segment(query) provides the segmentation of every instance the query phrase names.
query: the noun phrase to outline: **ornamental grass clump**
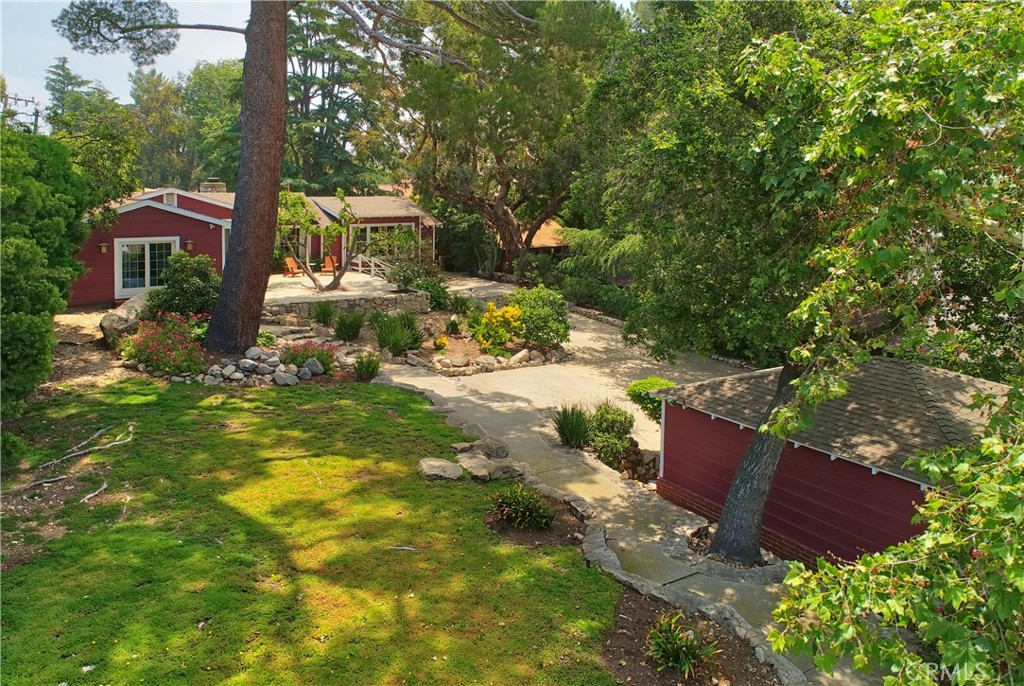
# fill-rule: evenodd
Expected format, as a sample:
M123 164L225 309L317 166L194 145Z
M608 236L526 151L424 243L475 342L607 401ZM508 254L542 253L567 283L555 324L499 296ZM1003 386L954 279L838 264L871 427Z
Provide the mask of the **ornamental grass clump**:
M310 307L310 318L318 324L324 327L331 327L338 312L335 303L330 301L320 300L312 303Z
M199 343L192 339L196 318L172 313L165 313L160 320L140 320L138 332L123 339L120 344L120 353L122 357L144 363L152 370L160 370L172 375L200 373L204 367L204 358L203 351Z
M513 486L501 489L495 492L492 496L489 514L499 520L521 529L545 529L551 526L555 515L554 510L536 489L517 483Z
M335 321L334 330L335 337L344 341L355 341L359 336L365 317L364 313L359 312L351 313L343 313L339 312L336 317Z
M387 350L396 356L404 354L408 350L413 350L421 347L425 337L417 322L415 315L404 311L394 315L371 316L371 327L377 342L380 347Z
M339 350L335 344L327 342L319 342L309 340L290 344L281 351L280 358L284 364L294 364L301 367L309 358L316 358L324 368L325 372L329 372L333 368L335 356Z
M562 443L577 449L582 449L587 443L590 432L590 415L584 406L580 404L564 404L554 411L552 417L554 425Z
M373 353L363 353L357 357L354 366L354 373L358 381L369 381L376 377L379 372L381 364L381 360L379 356Z
M673 615L664 612L655 622L646 639L646 654L653 659L659 672L668 669L678 671L684 678L688 678L694 674L701 664L717 652L717 641L705 642L697 629L687 628L682 613Z

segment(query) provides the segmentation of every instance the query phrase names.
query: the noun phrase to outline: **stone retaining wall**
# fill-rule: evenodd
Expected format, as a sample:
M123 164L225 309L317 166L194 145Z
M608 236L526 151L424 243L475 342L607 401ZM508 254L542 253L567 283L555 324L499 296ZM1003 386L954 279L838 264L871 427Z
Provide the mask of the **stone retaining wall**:
M327 300L335 304L339 311L346 313L360 312L367 314L377 311L388 312L398 310L403 310L418 314L429 312L429 294L423 291L411 291L404 293L397 293L372 296L341 298L318 298L314 300L297 301L264 305L263 312L264 317L286 314L295 314L304 319L309 317L309 312L312 301Z

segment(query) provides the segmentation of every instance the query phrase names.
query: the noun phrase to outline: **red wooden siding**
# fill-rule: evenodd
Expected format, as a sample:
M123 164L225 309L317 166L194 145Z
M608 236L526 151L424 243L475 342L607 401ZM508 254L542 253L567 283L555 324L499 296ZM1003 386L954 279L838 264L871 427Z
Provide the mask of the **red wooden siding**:
M179 194L177 198L177 207L201 214L221 219L232 219L232 208L226 207L216 204L206 202ZM161 200L159 197L155 199Z
M817 554L851 561L865 551L877 551L919 533L923 527L911 525L915 504L923 501L923 493L915 483L883 473L872 474L869 468L842 459L831 460L829 456L816 450L787 444L769 496L763 523L762 545L778 554L811 562ZM667 408L664 429L664 474L658 485L659 492L669 500L714 520L718 520L732 479L754 432L724 419L713 419L704 413L669 404Z
M185 249L185 242L190 239L195 243L191 254L208 254L214 259L218 270L222 270L222 242L223 228L219 225L212 229L208 227L209 222L190 218L153 207L145 207L121 214L118 222L111 231L96 230L85 242L78 255L86 268L86 273L72 284L70 306L93 305L113 305L115 301L115 262L114 239L166 237L178 237L181 249ZM100 253L100 243L106 243L108 247L106 254Z

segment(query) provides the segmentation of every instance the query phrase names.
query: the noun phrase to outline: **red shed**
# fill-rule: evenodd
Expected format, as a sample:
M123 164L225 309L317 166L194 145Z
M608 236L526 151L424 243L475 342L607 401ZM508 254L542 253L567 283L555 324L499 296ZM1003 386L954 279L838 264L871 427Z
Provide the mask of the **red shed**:
M966 407L977 392L1005 397L1007 386L939 369L891 359L874 358L850 375L848 395L820 406L809 429L788 441L770 492L762 527L762 546L785 558L813 563L818 556L850 561L865 552L879 551L922 530L911 522L915 505L923 501L927 480L904 465L914 453L967 443L985 418ZM659 392L663 400L662 447L658 492L670 501L716 521L740 461L772 399L779 374L778 368L693 383Z

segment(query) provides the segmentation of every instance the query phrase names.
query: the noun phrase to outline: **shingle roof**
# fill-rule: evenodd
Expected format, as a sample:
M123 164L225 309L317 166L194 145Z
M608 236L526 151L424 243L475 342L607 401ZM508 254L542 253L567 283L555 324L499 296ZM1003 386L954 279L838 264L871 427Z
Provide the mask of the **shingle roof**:
M561 235L562 227L556 220L549 219L539 228L531 243L531 248L545 248L562 247L568 245L568 241Z
M391 196L346 196L345 200L349 205L355 217L361 219L382 217L424 217L423 224L427 226L434 226L440 223L411 200L405 197ZM330 215L337 216L341 209L341 202L336 196L319 196L309 198Z
M1006 385L918 364L885 358L873 358L848 377L848 392L844 397L821 404L815 413L811 427L790 439L796 442L835 456L919 481L924 478L905 467L905 460L920 451L968 443L984 420L982 413L966 408L975 393L989 393L1003 399L1009 390ZM673 403L692 408L756 428L774 395L780 368L766 370L702 381L664 390L656 393Z

